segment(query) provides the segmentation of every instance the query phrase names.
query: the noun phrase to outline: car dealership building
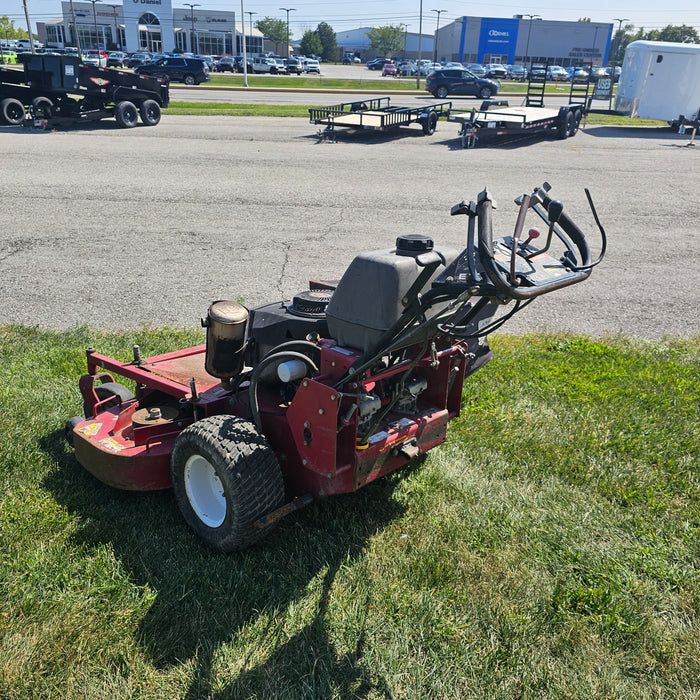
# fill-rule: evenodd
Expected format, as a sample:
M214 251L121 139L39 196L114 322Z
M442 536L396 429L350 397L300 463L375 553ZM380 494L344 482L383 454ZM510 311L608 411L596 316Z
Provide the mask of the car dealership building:
M612 23L556 21L516 15L512 18L497 18L464 16L453 22L439 28L437 39L437 56L439 60L473 63L529 64L533 62L566 66L592 63L601 66L607 64L613 29Z
M46 45L61 48L68 46L87 48L117 49L130 52L140 51L161 52L185 52L216 55L242 53L242 26L240 20L236 23L236 13L231 11L208 10L197 7L174 8L171 0L128 0L122 5L71 0L61 2L62 16L50 21L37 23L38 40ZM258 53L263 52L263 36L259 30L251 26L244 26L247 52Z

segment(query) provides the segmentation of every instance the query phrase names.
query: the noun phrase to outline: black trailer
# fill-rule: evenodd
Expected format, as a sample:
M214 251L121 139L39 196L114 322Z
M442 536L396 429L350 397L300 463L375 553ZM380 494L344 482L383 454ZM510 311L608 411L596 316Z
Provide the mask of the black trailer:
M462 113L451 113L447 120L461 124L459 133L464 148L472 148L480 141L485 142L489 140L507 137L517 138L529 135L551 133L561 139L565 139L576 134L584 112L584 107L577 103L571 103L555 108L529 106L509 107L507 101L486 101L477 109Z
M561 139L566 139L576 134L582 119L590 108L590 79L583 81L572 78L568 104L550 108L544 105L549 65L530 65L526 96L522 106L512 107L504 100L492 100L483 102L479 109L473 109L469 112L451 114L447 120L462 124L459 133L464 148L472 148L480 141L485 142L498 139L502 142L507 142L509 137L515 140L525 136L540 134L551 134Z
M378 98L366 99L325 107L309 109L310 123L324 125L325 129L319 132L320 137L333 139L336 128L342 127L352 131L361 130L388 131L419 122L425 135L432 135L435 131L439 117L449 117L452 102L444 102L422 107L405 107L391 106L389 97Z
M0 123L15 125L21 124L46 127L65 126L82 121L94 121L113 116L120 127L129 128L136 126L139 116L145 125L153 126L159 123L162 109L169 104L169 83L158 78L138 75L128 72L85 65L77 56L27 54L20 56L24 71L0 67Z

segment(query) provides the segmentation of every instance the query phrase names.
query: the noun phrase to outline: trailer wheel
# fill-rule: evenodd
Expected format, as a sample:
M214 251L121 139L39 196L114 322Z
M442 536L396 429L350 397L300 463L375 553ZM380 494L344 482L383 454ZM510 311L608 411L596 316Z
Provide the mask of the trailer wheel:
M576 109L573 113L573 117L572 124L569 130L569 137L575 136L579 129L579 127L582 117L582 110Z
M250 421L234 416L218 415L205 418L187 427L176 439L171 459L171 473L175 499L185 520L192 530L210 546L219 551L226 552L244 549L263 538L267 531L255 528L255 521L283 504L284 488L280 466L270 445Z
M158 124L161 118L161 109L159 104L154 100L145 100L139 107L140 116L143 123L148 126L154 126Z
M44 96L40 96L33 99L31 104L33 117L47 117L51 116L51 109L53 106L52 100Z
M483 99L489 99L492 95L493 94L491 89L487 87L483 87L479 92L479 97Z
M423 135L431 135L435 132L438 120L438 114L433 110L431 110L426 117L422 122Z
M575 123L574 113L568 110L565 112L561 112L558 117L557 126L557 135L559 139L565 139L570 135Z
M105 382L94 387L97 396L100 402L111 397L114 399L100 407L103 410L117 404L121 398L121 403L135 399L134 394L125 386L116 382ZM83 413L86 418L91 418L87 404L83 404Z
M123 128L132 128L136 126L138 122L138 112L136 107L131 101L122 101L116 105L114 114L118 125Z
M435 97L440 99L444 99L448 96L448 91L446 86L442 85L437 88L435 92Z
M186 74L183 78L183 83L189 86L194 85L195 85L196 81L194 75L190 74Z
M0 103L0 118L6 123L12 125L17 125L21 124L25 116L25 112L24 107L19 100L12 98L5 98Z

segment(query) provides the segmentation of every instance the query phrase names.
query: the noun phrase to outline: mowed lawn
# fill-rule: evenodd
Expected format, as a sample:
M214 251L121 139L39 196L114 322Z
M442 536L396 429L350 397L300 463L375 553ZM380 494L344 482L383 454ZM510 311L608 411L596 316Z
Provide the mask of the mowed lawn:
M126 494L102 485L79 466L63 439L63 421L82 410L77 382L85 367L85 347L128 360L135 342L145 356L203 341L201 332L166 329L107 334L84 328L63 332L0 326L0 481L0 699L36 698L700 698L700 338L645 342L618 337L599 339L576 336L493 336L494 360L466 382L462 416L451 423L447 442L404 470L350 495L323 501L285 519L263 544L243 554L219 555L207 550L185 526L170 492Z

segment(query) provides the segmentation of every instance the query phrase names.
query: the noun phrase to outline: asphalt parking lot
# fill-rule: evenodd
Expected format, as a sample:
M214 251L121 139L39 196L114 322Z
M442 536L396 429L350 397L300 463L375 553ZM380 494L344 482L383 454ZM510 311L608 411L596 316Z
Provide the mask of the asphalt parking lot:
M582 188L589 187L609 237L609 254L588 282L539 299L503 328L518 334L532 330L569 330L597 336L617 332L646 338L700 334L700 237L698 233L700 173L698 149L687 148L688 137L658 128L590 127L570 140L536 140L510 146L462 150L455 125L441 122L434 136L424 138L416 125L395 136L347 136L334 143L320 142L315 126L302 119L165 116L159 126L121 130L108 120L85 128L47 132L0 126L3 163L0 190L5 205L0 212L1 322L61 329L84 324L107 329L130 329L145 325L196 326L213 299L235 299L250 306L291 296L305 287L309 277L338 278L356 252L392 246L398 233L425 233L434 237L438 246L464 247L466 217L449 217L450 207L488 187L500 205L495 216L495 233L512 232L517 211L512 199L547 180L574 220L597 242L597 234Z

